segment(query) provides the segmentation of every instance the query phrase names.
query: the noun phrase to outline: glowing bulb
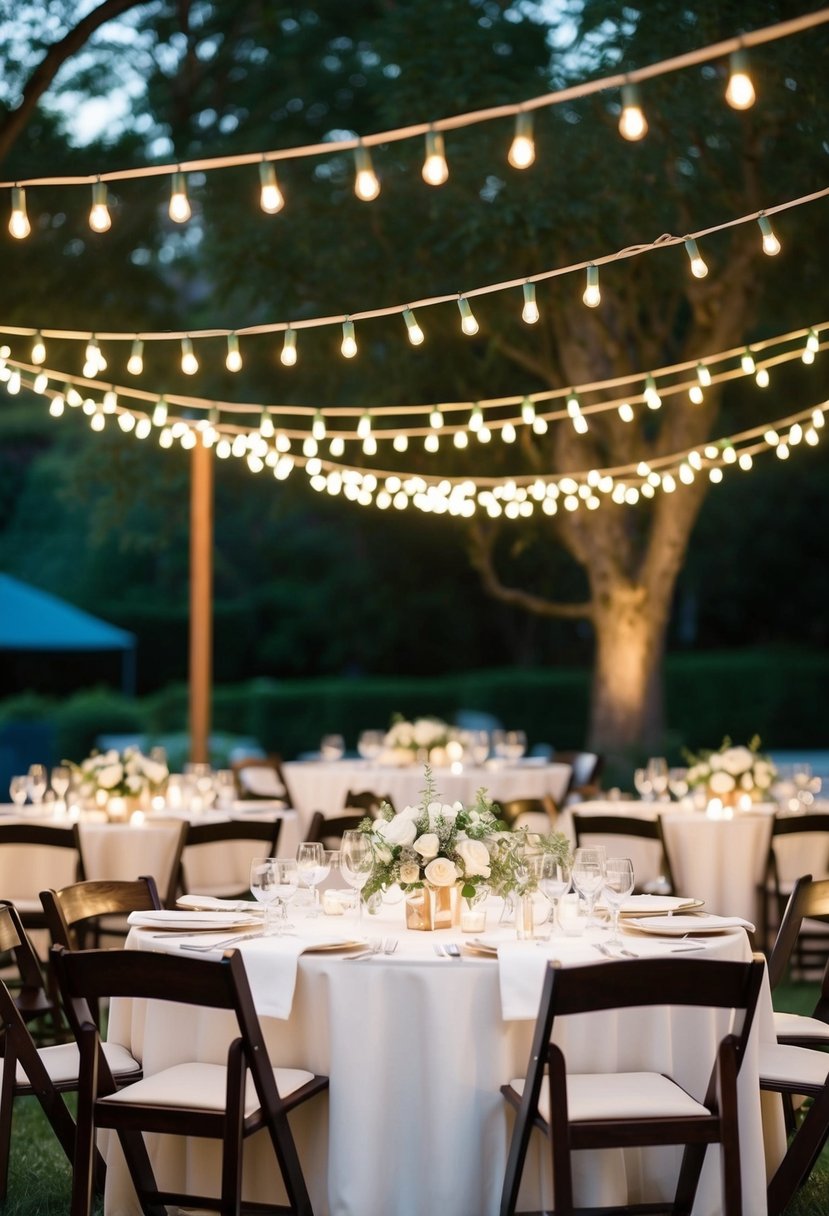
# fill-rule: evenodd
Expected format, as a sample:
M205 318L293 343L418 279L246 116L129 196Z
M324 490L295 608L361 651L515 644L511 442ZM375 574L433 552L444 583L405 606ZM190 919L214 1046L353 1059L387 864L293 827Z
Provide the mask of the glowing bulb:
M483 415L480 406L475 406L472 411L467 425L469 430L474 433L479 431L483 425Z
M240 352L238 338L235 333L230 333L227 338L227 351L225 363L227 369L234 373L240 371L242 367L242 357Z
M103 409L104 413L111 414L116 412L118 399L117 396L117 392L113 389L109 389L105 394L103 400Z
M504 443L513 443L516 439L516 434L515 427L510 423L506 423L501 430L501 438Z
M277 214L284 206L284 198L278 185L274 163L264 160L259 164L260 186L260 209L267 214Z
M337 436L332 439L329 446L330 455L335 458L339 458L344 455L345 447L345 443L342 437Z
M16 369L11 372L6 385L8 393L12 395L17 395L20 391L22 381L20 371Z
M50 402L49 411L50 415L54 417L59 417L63 415L64 411L64 398L61 394L57 394Z
M631 423L634 419L634 412L629 403L621 403L618 408L618 413L622 421L626 423Z
M424 447L428 452L433 453L439 451L439 436L433 432L427 435L424 440Z
M408 436L404 434L396 434L393 440L393 447L395 451L400 453L408 451Z
M745 51L741 50L731 53L729 60L729 66L730 74L725 96L727 103L736 110L746 110L754 104L756 96L753 84L748 71L748 58Z
M171 195L169 205L169 213L170 219L177 223L183 223L189 220L191 216L191 207L188 199L185 175L178 171L173 174L172 179Z
M272 418L266 407L261 413L259 427L259 434L265 438L271 438L274 434L274 427Z
M11 235L17 239L25 239L31 233L31 226L27 215L25 191L22 187L12 187L12 208L8 228Z
M342 329L343 334L341 346L341 352L344 357L350 359L357 355L357 346L354 325L348 318L343 324Z
M154 407L152 417L152 425L158 427L164 427L166 423L168 414L167 405L163 395L157 402Z
M580 402L578 396L575 392L571 392L568 396L566 402L567 413L572 418L577 417L581 412Z
M693 404L697 405L702 404L704 397L702 389L699 385L693 385L689 391L689 398Z
M597 307L601 300L601 296L599 284L599 274L598 267L592 264L587 266L586 271L586 286L583 295L583 301L586 306L593 308Z
M779 241L772 229L769 219L764 214L760 214L757 221L761 231L763 251L769 256L775 256L780 252L781 246Z
M324 418L321 412L317 411L314 416L312 424L312 436L318 441L324 440L326 436L326 428Z
M380 184L373 167L369 150L361 144L354 150L356 169L356 173L354 190L357 197L362 201L372 201L377 198L380 192Z
M439 408L435 407L430 413L430 424L433 429L440 430L444 423L444 418L442 413Z
M698 362L696 370L697 377L699 384L703 387L707 387L711 385L711 374L709 368Z
M467 335L472 336L478 333L479 327L478 323L473 314L470 306L467 300L464 296L459 296L458 301L458 305L462 319L461 324L462 331Z
M756 385L761 388L767 388L770 382L770 377L768 369L760 367L757 371L755 378Z
M532 165L535 159L535 148L533 136L533 113L523 112L517 113L515 132L508 154L508 161L513 168L520 169L525 169Z
M357 436L362 439L367 438L371 432L371 415L367 410L361 417L358 423L357 430Z
M127 363L127 371L133 375L140 375L143 370L143 341L139 339L135 339L132 344L130 356Z
M44 363L46 358L46 349L44 341L39 330L34 338L31 353L31 361L33 364L40 365Z
M64 394L66 402L73 408L81 405L83 400L76 388L72 385L67 383Z
M136 423L136 417L131 413L127 411L118 415L118 424L120 428L124 433L128 433L135 429Z
M188 336L181 340L181 369L184 374L188 375L192 375L196 374L199 368L199 364L194 352L192 341Z
M522 422L527 425L531 425L534 421L536 416L535 406L531 399L525 396L521 404L521 408Z
M746 348L741 357L741 365L742 371L746 374L753 374L756 369L754 358L749 348Z
M281 363L286 366L294 366L297 360L296 335L290 324L285 331L283 346L280 356Z
M457 431L454 435L453 440L454 446L459 449L467 448L468 444L468 434L464 431Z
M685 240L685 247L690 260L692 274L699 279L706 277L708 273L708 267L699 252L696 240L692 238Z
M655 410L660 408L662 401L657 389L653 374L648 374L645 379L645 387L643 395L645 401L649 409Z
M525 323L530 324L536 323L539 319L539 311L536 300L536 289L534 283L527 282L523 284L523 294L524 300L522 312L522 318Z
M810 328L807 336L806 345L806 349L813 353L817 353L820 344L817 332L812 328Z
M429 185L436 186L444 184L448 178L449 172L445 156L443 135L439 132L429 131L426 135L426 153L422 171L423 180Z
M86 366L83 373L89 377L94 377L98 371L102 371L106 369L107 363L100 349L97 339L93 336L87 344L85 354Z
M108 207L106 183L99 180L92 185L92 204L89 216L89 225L92 230L98 233L103 233L109 230L111 226L111 218Z
M95 412L90 419L90 427L97 432L103 431L105 427L105 418L102 412Z
M42 395L48 386L48 377L45 372L41 372L34 380L33 389L34 392Z
M622 85L622 111L619 123L619 133L628 141L635 142L641 139L647 134L648 124L640 104L639 93L637 86L632 84Z
M422 330L418 324L414 315L411 309L407 307L403 312L403 318L406 325L409 342L416 347L424 342L424 335Z

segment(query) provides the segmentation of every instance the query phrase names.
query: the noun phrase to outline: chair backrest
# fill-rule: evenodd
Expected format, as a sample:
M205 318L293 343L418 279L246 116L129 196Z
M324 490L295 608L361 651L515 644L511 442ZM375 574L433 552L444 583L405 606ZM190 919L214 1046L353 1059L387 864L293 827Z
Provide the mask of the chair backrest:
M576 847L580 847L585 837L605 836L614 838L618 837L655 842L661 851L661 860L662 872L673 892L675 888L670 861L664 838L661 820L658 816L652 819L634 816L607 814L588 815L572 811L572 818ZM635 872L638 867L634 865Z
M33 928L42 923L39 906L35 916L31 916L28 904L36 901L39 887L46 884L74 881L83 876L76 836L70 825L22 823L0 823L0 889L4 897L19 903L26 923Z
M810 874L798 878L787 902L768 962L769 985L773 991L785 977L792 955L795 949L804 919L818 920L829 924L829 879L813 880Z
M76 825L78 847L84 879L93 880L134 880L141 874L152 874L164 906L173 907L177 890L182 852L188 827L186 819L154 817L140 824L81 822Z
M338 849L341 844L343 831L358 829L365 817L362 813L354 815L342 815L327 817L320 810L313 813L304 841L308 843L317 842L323 843L327 849Z
M257 856L277 857L277 847L283 820L279 818L267 819L238 819L204 823L192 823L188 825L181 861L180 888L184 893L201 887L210 888L201 893L213 894L221 888L221 893L233 897L248 893L248 873L250 861ZM212 849L223 860L220 869L213 874L213 855L207 852L201 859L195 855L198 850L210 846L227 846ZM199 868L206 872L210 870L210 881L193 884L192 875L199 872ZM222 879L221 885L213 880L217 877ZM200 866L207 859L209 864Z
M232 766L239 798L244 799L261 799L282 801L290 805L291 801L282 765L281 757L275 754L264 757L243 757L233 761Z
M39 959L33 946L27 935L20 916L12 901L0 899L0 953L9 953L13 955L20 982L19 990L14 992L12 999L24 1021L52 1013L55 1006L47 992Z
M814 813L777 816L773 820L768 869L775 890L779 896L781 882L792 881L808 868L811 873L824 878L829 870L829 813Z
M571 767L571 774L567 792L577 792L586 788L597 787L603 766L603 757L599 754L587 751L557 751L553 754L555 762L568 763Z
M120 880L102 881L90 880L72 884L59 890L49 889L41 892L40 897L47 925L54 944L59 944L70 950L78 950L80 946L79 929L101 916L122 915L138 910L156 910L162 907L154 879L150 876L143 876L134 881Z
M545 795L539 797L520 797L508 799L499 799L496 804L499 816L510 828L527 827L530 831L545 834L554 830L558 812L555 802L551 796Z
M394 809L391 797L387 794L378 794L372 790L353 791L349 789L345 796L343 807L344 813L362 811L364 816L369 815L376 818L382 804L386 803Z

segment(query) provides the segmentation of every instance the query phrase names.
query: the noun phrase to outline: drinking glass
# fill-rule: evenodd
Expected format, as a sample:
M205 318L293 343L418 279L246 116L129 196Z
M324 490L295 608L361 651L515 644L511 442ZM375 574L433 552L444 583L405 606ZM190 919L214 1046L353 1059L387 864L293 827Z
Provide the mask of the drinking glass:
M477 766L483 765L489 756L490 744L490 738L488 730L467 730L462 733L461 741L465 754L472 763Z
M570 862L559 860L550 854L546 854L540 869L539 884L540 889L551 905L550 919L554 927L558 922L558 910L561 899L570 889L572 879Z
M687 768L683 767L676 767L668 769L668 788L672 795L680 802L688 793L689 789L687 778Z
M299 875L298 864L295 858L277 858L275 862L276 885L278 902L281 910L281 917L277 926L277 935L292 931L296 928L287 918L287 904L295 896L299 883Z
M668 790L668 765L665 757L651 757L648 761L647 772L653 794L656 800L663 800Z
M583 899L587 908L587 925L594 924L594 907L604 880L605 848L597 846L593 848L578 848L575 853L572 871L572 881L575 889Z
M216 805L223 810L229 810L232 806L236 796L236 790L235 775L231 769L221 769L214 774L213 781Z
M21 808L25 805L28 794L28 775L13 775L10 781L10 795L15 806Z
M28 795L31 802L38 808L43 801L48 783L47 774L45 766L41 764L33 764L29 766L28 775Z
M340 869L345 882L355 890L358 906L358 919L362 922L363 909L362 904L362 891L369 880L374 862L371 846L365 834L357 830L350 829L343 832L340 853Z
M515 730L497 730L492 732L492 742L495 755L500 759L516 761L524 755L527 743L525 731Z
M365 760L372 763L379 759L384 749L385 732L381 730L363 730L359 736L357 746L358 754Z
M62 765L51 768L50 783L58 801L65 804L65 797L69 789L71 777L71 772L68 766Z
M310 889L312 894L312 905L309 917L315 917L319 915L319 900L318 885L327 877L330 870L330 861L326 863L326 852L322 843L300 843L297 853L297 862L300 884Z
M252 860L250 871L250 890L256 900L263 904L265 910L264 925L264 935L268 936L276 932L273 916L273 909L278 900L278 886L277 879L278 871L277 860L271 857L257 857Z
M329 734L322 737L320 745L320 754L322 761L331 762L339 760L343 757L345 750L345 746L344 737L339 734Z
M646 768L637 768L634 772L634 785L637 792L643 801L651 801L653 794L653 789L649 773Z
M603 892L605 901L611 911L611 935L607 944L620 944L618 926L620 910L626 898L631 894L634 884L634 874L632 862L629 858L615 858L606 859Z

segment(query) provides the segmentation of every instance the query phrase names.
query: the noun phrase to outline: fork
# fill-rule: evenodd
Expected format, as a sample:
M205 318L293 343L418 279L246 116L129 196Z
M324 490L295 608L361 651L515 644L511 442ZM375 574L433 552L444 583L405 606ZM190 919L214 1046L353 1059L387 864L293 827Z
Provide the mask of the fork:
M383 942L382 953L387 956L392 954L396 951L398 944L398 940L395 938L386 938Z
M197 952L208 952L228 946L234 945L238 942L259 938L264 936L262 930L241 935L237 934L232 937L225 939L216 943L208 944L198 944L184 943L180 945L179 949Z
M357 954L348 956L348 961L358 961L370 958L379 953L382 946L382 940L378 938L369 942L369 948Z

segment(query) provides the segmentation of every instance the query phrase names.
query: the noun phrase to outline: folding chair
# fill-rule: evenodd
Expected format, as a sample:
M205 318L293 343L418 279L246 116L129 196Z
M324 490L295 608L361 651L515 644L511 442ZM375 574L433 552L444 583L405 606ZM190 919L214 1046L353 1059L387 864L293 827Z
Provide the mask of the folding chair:
M7 953L12 957L16 978L9 978L8 986L21 1017L26 1024L43 1020L50 1020L55 1040L59 1040L61 1036L59 1002L56 994L48 993L41 964L33 945L26 935L19 911L10 900L0 900L0 907L15 908L14 922L19 924L19 942L8 949L0 949L0 954Z
M0 980L0 1018L4 1034L0 1082L0 1201L6 1197L14 1099L25 1096L35 1096L69 1161L73 1163L75 1148L75 1123L61 1095L78 1089L79 1055L76 1041L39 1048L35 1045L14 998L4 983ZM38 961L15 907L7 902L0 905L0 951L11 951L19 958L28 953L32 962ZM105 1049L115 1083L140 1079L141 1067L124 1048L108 1044ZM96 1154L91 1164L97 1186L103 1188L104 1161Z
M42 876L49 875L48 881L55 881L54 873L60 878L65 875L67 881L75 881L83 876L76 831L71 827L40 823L0 823L0 851L10 859L4 869L18 873L21 878L19 898L16 883L4 883L3 895L13 902L27 931L46 928L42 907L36 895L38 881L31 882L32 875L42 869Z
M280 801L288 805L292 805L291 799L280 756L275 753L265 757L244 757L233 762L232 766L239 798L251 800L259 799Z
M196 890L201 894L234 899L247 897L250 893L248 883L249 862L256 856L275 856L282 823L280 818L266 820L232 820L209 823L192 823L188 825L182 853L179 888L184 893ZM233 882L212 880L208 882L201 880L194 886L188 873L188 866L196 873L200 862L198 854L202 849L209 850L211 845L215 854L224 860L222 866L215 872L219 875L229 869L238 875L242 872L238 846L251 845L246 854L247 863L243 885Z
M776 989L785 978L796 951L804 920L818 920L829 924L829 879L813 880L809 874L797 879L782 916L779 929L768 962L769 982L773 998ZM817 1003L810 1016L774 1010L774 1033L779 1043L804 1047L829 1046L829 952L823 956L824 969Z
M70 951L55 946L51 955L66 1004L114 998L143 999L232 1011L238 1033L229 1044L224 1065L192 1061L176 1064L117 1092L104 1057L97 1028L87 1019L79 1029L81 1077L71 1216L91 1216L94 1139L99 1128L116 1130L143 1211L162 1214L166 1205L205 1208L230 1216L242 1212L242 1140L263 1128L268 1132L288 1196L289 1206L250 1204L244 1210L314 1216L287 1117L289 1112L328 1086L328 1078L302 1070L272 1068L240 954L230 950L218 961L132 951ZM159 1190L143 1136L144 1132L214 1138L222 1141L221 1195L216 1197Z
M354 791L349 789L345 796L343 808L345 813L363 812L365 816L377 817L381 805L385 803L393 807L392 799L388 794L382 795L376 793L372 790Z
M740 963L659 958L625 962L623 966L598 965L566 968L551 962L547 968L526 1078L502 1086L502 1094L517 1110L502 1194L500 1216L515 1214L521 1177L533 1127L541 1130L551 1143L555 1214L564 1216L586 1209L574 1209L571 1169L571 1151L651 1145L685 1145L674 1203L601 1208L602 1212L655 1211L687 1214L691 1211L707 1144L721 1144L724 1216L742 1216L736 1080L745 1052L764 969L764 962ZM742 1026L719 1041L711 1073L701 1071L700 1093L707 1080L703 1102L697 1101L668 1076L649 1071L605 1074L568 1073L564 1051L551 1041L557 1017L596 1011L648 1006L694 1006L709 1009L728 1009L742 1014Z
M548 794L540 797L518 797L511 799L498 799L497 804L499 816L512 829L526 827L532 832L547 834L555 830L558 811L554 800Z
M615 838L634 838L638 841L652 841L655 845L654 854L659 856L658 877L651 881L637 882L636 891L652 891L658 887L660 893L675 894L675 886L660 817L648 819L637 816L615 815L588 815L573 811L572 816L576 847L581 846L583 837L605 836ZM632 850L621 848L620 856L632 854ZM592 841L583 841L588 845Z
M776 815L773 824L765 877L759 892L761 909L760 930L763 949L767 948L773 928L781 926L786 903L794 888L791 876L808 870L820 879L829 877L829 813L814 812L794 815ZM796 956L800 970L823 968L823 961L829 951L829 932L799 932Z
M779 1042L775 1044L760 1043L760 1087L762 1091L779 1093L790 1106L795 1098L810 1098L811 1102L797 1127L794 1117L789 1118L789 1141L785 1156L769 1182L767 1190L768 1216L780 1216L788 1206L798 1189L805 1183L818 1159L829 1136L829 1053Z
M366 817L363 813L348 815L338 815L327 817L320 811L315 811L309 824L305 838L306 843L322 842L325 848L335 850L340 848L343 833L347 830L356 830Z

